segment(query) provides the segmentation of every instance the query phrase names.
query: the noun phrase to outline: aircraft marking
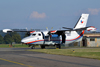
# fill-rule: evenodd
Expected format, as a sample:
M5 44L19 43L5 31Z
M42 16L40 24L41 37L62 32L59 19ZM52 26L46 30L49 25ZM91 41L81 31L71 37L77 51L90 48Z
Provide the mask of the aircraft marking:
M82 19L81 22L82 23L83 23Z

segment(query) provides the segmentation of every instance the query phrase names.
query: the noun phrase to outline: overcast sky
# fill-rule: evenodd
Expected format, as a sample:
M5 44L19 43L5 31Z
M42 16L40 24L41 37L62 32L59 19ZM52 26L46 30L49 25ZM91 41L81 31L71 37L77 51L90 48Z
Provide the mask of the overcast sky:
M33 28L34 29L46 29L47 26L50 29L52 26L54 29L58 29L62 27L68 27L73 28L74 26L77 22L79 18L82 13L89 13L90 15L88 21L87 26L94 26L100 30L100 21L99 23L100 15L100 0L0 0L0 29L9 28L13 29L14 28L23 29L27 27L29 29Z

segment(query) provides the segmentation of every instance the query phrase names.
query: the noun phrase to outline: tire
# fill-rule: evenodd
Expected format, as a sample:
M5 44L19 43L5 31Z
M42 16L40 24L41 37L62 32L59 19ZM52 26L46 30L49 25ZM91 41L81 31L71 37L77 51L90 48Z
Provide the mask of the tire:
M41 45L41 49L45 49L45 45Z
M32 44L31 49L35 49L35 48Z
M61 49L61 45L59 44L57 44L56 47L57 48Z

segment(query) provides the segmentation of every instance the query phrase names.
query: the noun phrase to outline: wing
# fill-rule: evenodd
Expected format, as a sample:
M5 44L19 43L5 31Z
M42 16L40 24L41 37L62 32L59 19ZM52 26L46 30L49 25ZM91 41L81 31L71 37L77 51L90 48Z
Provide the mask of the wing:
M33 29L29 30L25 29L5 29L1 30L5 33L10 32L29 32L36 31L40 31L40 29Z

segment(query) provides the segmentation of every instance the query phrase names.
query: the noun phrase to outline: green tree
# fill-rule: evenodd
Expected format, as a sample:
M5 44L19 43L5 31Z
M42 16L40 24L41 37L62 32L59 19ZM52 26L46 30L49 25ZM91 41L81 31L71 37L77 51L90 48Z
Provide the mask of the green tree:
M11 43L12 45L12 42L19 43L21 43L21 38L19 34L15 32L11 32L13 33L9 33L4 36L4 42L7 44Z
M5 35L4 38L4 42L7 44L12 44L13 40L11 36L9 34L9 33Z
M3 44L4 42L3 38L0 34L0 44Z
M11 36L14 41L14 42L19 43L21 43L21 37L18 33L14 32L11 34Z

